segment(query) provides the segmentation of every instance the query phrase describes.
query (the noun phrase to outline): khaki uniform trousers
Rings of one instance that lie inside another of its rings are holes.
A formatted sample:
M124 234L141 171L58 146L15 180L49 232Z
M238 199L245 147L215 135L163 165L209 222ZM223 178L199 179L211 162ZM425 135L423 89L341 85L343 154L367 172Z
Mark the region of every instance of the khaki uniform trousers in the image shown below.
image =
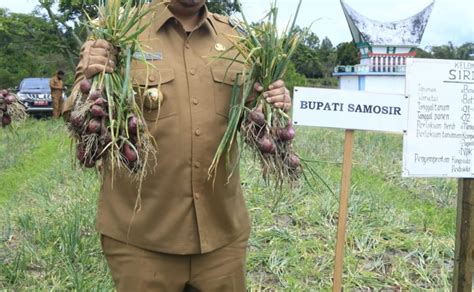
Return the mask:
M52 94L52 99L53 113L53 117L55 118L59 118L62 112L63 105L63 101L62 96L63 95L55 93L57 94Z
M132 246L103 235L101 237L103 251L105 255L114 281L118 291L137 291L192 292L196 291L211 292L229 292L245 292L245 262L247 243L250 233L247 231L230 244L207 254L185 255L166 254L147 250Z

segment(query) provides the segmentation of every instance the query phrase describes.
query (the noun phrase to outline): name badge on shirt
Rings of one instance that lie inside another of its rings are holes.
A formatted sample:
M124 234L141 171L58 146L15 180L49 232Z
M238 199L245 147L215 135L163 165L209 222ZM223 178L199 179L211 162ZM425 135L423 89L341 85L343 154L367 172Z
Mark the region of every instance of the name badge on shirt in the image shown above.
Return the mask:
M163 59L163 55L162 52L148 53L150 52L136 52L133 54L133 58L138 60L155 61L161 60Z

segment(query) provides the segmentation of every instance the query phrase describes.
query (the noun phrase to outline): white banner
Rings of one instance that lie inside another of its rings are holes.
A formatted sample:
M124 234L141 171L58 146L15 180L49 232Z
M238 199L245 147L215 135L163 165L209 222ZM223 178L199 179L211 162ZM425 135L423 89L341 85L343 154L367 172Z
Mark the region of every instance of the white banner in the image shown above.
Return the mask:
M294 91L293 112L293 121L295 125L300 125L321 127L364 130L395 132L403 132L407 126L407 101L405 96L397 94L384 94L345 90L296 87Z
M409 98L408 128L404 138L403 175L407 177L474 177L473 160L472 152L474 148L474 117L472 113L474 109L474 61L419 59L407 59L406 93Z

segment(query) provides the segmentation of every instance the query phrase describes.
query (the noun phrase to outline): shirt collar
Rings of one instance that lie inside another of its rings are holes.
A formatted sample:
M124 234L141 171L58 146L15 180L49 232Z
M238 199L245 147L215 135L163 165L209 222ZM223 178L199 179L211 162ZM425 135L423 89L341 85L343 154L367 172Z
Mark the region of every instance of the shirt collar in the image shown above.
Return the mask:
M152 20L153 21L152 26L156 32L162 28L165 23L171 19L176 19L172 12L168 8L169 0L152 0L152 5L160 2L164 3L157 7L156 11ZM217 32L212 21L212 13L209 12L207 7L208 6L204 5L202 13L198 23L197 27L200 27L205 24L217 35Z

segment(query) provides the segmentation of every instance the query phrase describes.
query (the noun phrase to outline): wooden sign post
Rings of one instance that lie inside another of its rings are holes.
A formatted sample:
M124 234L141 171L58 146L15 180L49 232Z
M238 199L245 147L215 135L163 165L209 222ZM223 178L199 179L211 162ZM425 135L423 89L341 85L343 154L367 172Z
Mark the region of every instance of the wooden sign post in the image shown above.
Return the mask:
M342 174L340 194L340 200L337 235L335 255L335 259L333 281L333 291L341 292L342 288L343 264L344 257L345 241L347 220L350 188L350 182L352 166L352 151L354 130L346 130L345 133L344 152L343 157Z
M297 125L338 128L345 129L345 136L340 195L340 202L336 245L335 250L335 259L333 279L333 291L342 291L343 275L343 267L346 231L348 213L352 159L354 129L360 130L381 131L402 133L406 128L407 99L402 95L369 93L365 92L314 88L300 88L295 88L293 112L293 122Z
M473 290L474 248L474 179L460 179L458 186L459 186L457 208L457 218L455 254L454 277L453 292L469 292Z

